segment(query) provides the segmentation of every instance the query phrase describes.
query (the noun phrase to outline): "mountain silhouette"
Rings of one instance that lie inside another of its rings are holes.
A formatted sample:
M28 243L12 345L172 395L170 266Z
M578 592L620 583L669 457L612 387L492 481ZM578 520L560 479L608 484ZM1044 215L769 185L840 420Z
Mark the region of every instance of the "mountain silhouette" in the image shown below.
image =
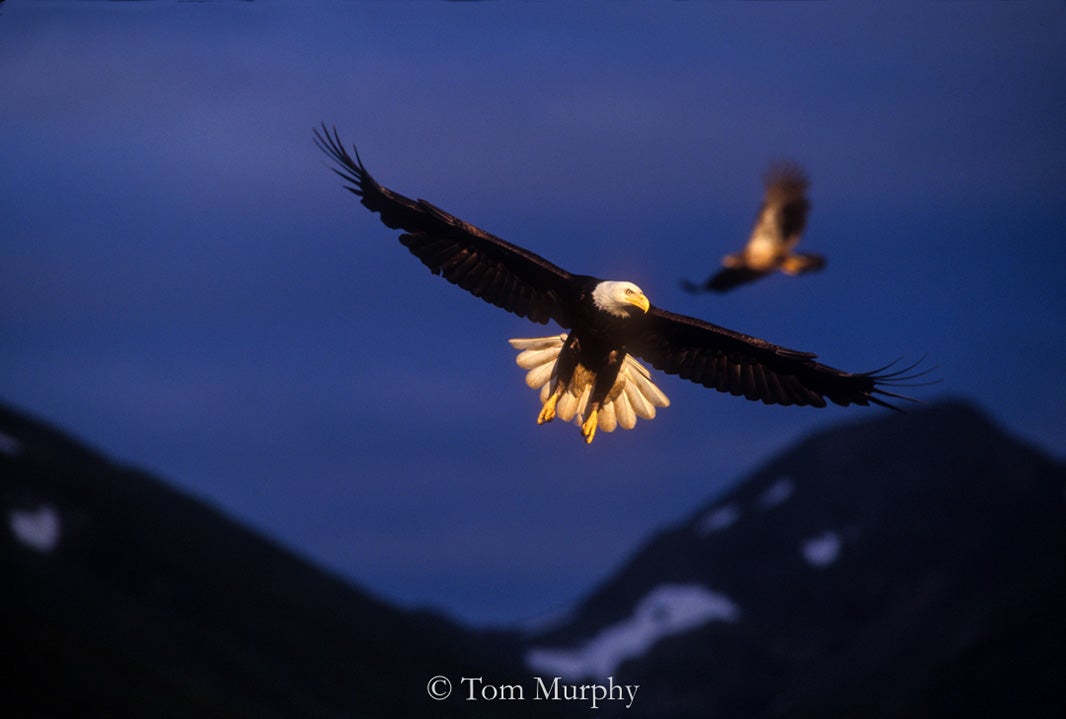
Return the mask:
M3 576L0 591L0 712L10 717L256 717L419 717L492 716L492 704L430 700L426 682L436 674L481 676L500 683L527 677L514 639L501 633L473 632L433 613L403 611L322 571L295 554L144 473L115 464L60 433L9 408L0 406L0 563ZM539 705L515 702L508 715L532 716Z
M558 625L527 638L527 662L533 671L577 677L612 677L619 683L640 684L639 698L628 711L609 705L601 716L694 718L699 717L1064 717L1066 707L1066 468L1007 435L966 402L948 401L905 415L891 415L822 432L775 458L683 522L656 535Z
M60 432L0 405L0 556L2 560L0 690L6 715L25 717L423 717L478 716L717 717L1062 717L1066 706L1066 467L1007 434L967 403L949 400L919 411L828 429L774 458L722 495L651 539L557 625L533 633L473 631L437 614L402 610L326 573L304 559L146 473L116 464ZM525 686L526 702L433 701L426 696L427 679L441 673ZM639 687L631 702L530 701L534 678Z

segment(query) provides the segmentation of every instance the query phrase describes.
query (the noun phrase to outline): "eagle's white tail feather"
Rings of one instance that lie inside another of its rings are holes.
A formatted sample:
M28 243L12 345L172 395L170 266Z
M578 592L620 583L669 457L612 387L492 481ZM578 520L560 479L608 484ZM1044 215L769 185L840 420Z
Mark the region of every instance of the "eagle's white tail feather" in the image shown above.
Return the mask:
M526 382L529 387L533 389L537 389L543 386L547 387L550 384L555 367L555 362L553 357L552 360L538 366L530 368L526 376Z
M656 412L655 406L649 401L646 398L637 387L635 382L631 382L627 384L623 393L632 405L636 415L645 419L654 419Z
M615 408L616 402L606 402L600 411L598 417L598 428L605 432L613 432L617 426L617 421Z
M612 404L614 411L617 416L618 422L624 429L634 429L636 422L636 416L631 402L628 397L628 392L623 391Z
M637 371L630 374L632 382L640 393L654 407L668 407L670 402L666 395L658 388L650 378L650 374L646 368L634 359L631 366L628 361L631 357L627 357L626 367L634 367ZM654 409L652 413L654 416Z
M577 417L581 420L585 403L587 402L588 392L586 386L586 391L583 391L581 397L576 396L569 392L564 392L560 398L556 406L557 416L563 420L568 422Z
M552 335L552 336L533 338L513 338L508 341L514 348L519 350L534 349L542 349L553 348L558 352L561 348L563 339L565 340L566 335Z
M652 381L650 371L636 359L627 355L611 394L615 397L600 409L598 429L611 433L618 425L627 430L636 426L637 418L652 419L656 416L656 408L669 406L669 399ZM547 401L553 389L556 362L567 335L560 334L545 337L509 339L510 345L520 351L515 363L528 371L525 378L528 386L539 390L541 404ZM556 415L565 421L576 421L579 425L584 421L592 383L587 383L581 389L580 397L565 391L560 397L556 406Z
M558 356L560 352L560 347L555 348L537 349L527 349L521 352L516 359L516 363L524 369L532 369L543 365L552 363Z
M588 402L589 401L592 387L591 383L585 385L578 400L576 416L576 420L579 424L583 422L585 418Z

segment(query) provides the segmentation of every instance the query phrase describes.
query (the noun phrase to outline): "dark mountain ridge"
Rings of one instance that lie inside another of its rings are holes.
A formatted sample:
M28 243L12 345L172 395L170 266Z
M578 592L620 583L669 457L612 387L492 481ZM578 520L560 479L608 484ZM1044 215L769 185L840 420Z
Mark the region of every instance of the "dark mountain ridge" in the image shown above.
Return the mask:
M514 639L502 634L472 632L432 613L402 611L326 573L296 555L144 473L116 465L42 424L0 405L0 507L5 521L0 536L4 588L0 593L0 620L5 647L0 660L0 702L6 716L287 717L477 716L488 713L489 706L465 706L459 701L434 702L426 696L426 680L439 673L484 675L502 681L525 673ZM524 716L533 708L517 705L512 712Z
M469 630L432 613L402 611L340 580L142 472L118 466L44 425L0 405L0 508L5 514L0 546L5 585L0 594L0 624L5 642L0 677L4 709L19 717L101 716L220 717L562 716L693 717L823 717L1064 716L1066 710L1066 468L1002 432L973 407L953 400L902 416L891 414L817 434L771 460L725 494L652 539L556 627L532 636ZM532 686L533 675L640 685L632 703L544 702L435 702L426 697L426 681L438 673Z
M529 639L532 666L588 675L609 666L616 681L641 684L641 698L625 716L658 717L825 717L1066 716L1066 468L1003 433L971 406L952 400L903 416L890 415L817 434L777 457L684 522L655 536L575 611L567 623Z

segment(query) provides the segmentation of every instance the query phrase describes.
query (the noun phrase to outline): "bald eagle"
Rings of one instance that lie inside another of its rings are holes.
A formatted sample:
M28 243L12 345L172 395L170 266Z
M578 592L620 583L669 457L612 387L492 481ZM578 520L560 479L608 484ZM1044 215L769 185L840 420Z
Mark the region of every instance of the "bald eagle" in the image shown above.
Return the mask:
M398 240L435 274L498 307L542 325L552 320L569 332L543 337L511 340L531 387L541 387L541 408L536 421L542 425L558 416L576 421L586 442L591 443L598 429L631 428L638 417L654 418L655 408L670 404L637 356L662 371L720 391L770 404L810 406L872 404L898 409L882 397L910 400L883 388L907 379L905 370L846 373L818 363L814 354L788 349L696 319L653 307L645 293L635 283L573 274L527 250L507 242L448 213L424 200L412 200L377 183L365 168L355 147L354 158L345 150L335 129L331 132L323 125L321 133L315 129L315 144L338 164L332 169L349 184L345 186L388 227L405 231Z
M779 271L793 276L821 269L827 264L823 255L793 252L804 232L810 205L807 195L808 181L802 168L792 163L779 163L770 166L764 176L764 199L748 242L741 251L724 256L721 262L722 268L700 285L684 280L681 285L687 290L694 293L706 291L724 292Z

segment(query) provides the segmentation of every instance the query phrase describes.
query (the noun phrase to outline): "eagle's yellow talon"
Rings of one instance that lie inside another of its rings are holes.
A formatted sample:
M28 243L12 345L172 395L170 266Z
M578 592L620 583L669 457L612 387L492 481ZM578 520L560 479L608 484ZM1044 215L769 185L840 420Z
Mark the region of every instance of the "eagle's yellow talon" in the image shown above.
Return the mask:
M589 416L581 426L581 432L585 439L586 443L591 444L594 438L598 424L598 409L593 409Z
M556 415L556 404L560 395L553 393L545 402L540 413L539 414L537 420L538 425L541 424L552 421Z

